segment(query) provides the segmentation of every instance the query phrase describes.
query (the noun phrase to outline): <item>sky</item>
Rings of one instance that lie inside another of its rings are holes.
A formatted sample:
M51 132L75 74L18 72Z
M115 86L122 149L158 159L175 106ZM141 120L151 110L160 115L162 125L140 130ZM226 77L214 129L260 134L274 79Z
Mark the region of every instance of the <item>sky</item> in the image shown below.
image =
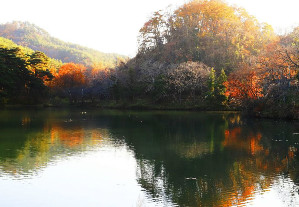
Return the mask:
M65 41L74 43L89 47L103 52L124 54L132 57L136 54L138 31L149 18L153 12L165 8L170 5L177 7L189 1L185 0L53 0L49 1L33 0L8 0L1 2L0 23L16 21L26 21L33 23L49 32L53 36ZM261 22L266 22L273 26L277 33L283 33L295 26L299 26L299 0L226 0L227 3L245 8L249 14L253 15Z

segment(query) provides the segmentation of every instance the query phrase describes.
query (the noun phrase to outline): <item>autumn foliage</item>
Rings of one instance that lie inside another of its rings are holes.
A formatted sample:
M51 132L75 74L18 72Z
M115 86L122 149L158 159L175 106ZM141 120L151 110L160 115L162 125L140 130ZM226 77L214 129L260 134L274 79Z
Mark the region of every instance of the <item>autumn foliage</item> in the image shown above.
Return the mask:
M231 103L240 104L244 101L251 99L255 100L259 98L263 97L261 82L261 80L257 74L254 70L241 70L230 75L228 80L225 84L225 85L227 89L226 94L230 99Z
M62 65L57 74L55 74L54 84L56 87L65 88L71 88L83 86L85 83L85 78L84 73L86 69L86 67L80 64L71 63L67 63L67 64Z
M140 55L150 52L153 57L162 61L173 62L198 61L203 62L219 71L223 68L228 71L232 71L241 62L247 61L252 55L256 55L270 39L274 33L271 27L259 23L255 18L251 16L243 9L230 6L223 1L215 0L203 0L201 1L192 1L180 7L172 13L160 11L154 13L153 17L140 29L140 36L139 40L140 44L139 51Z
M194 108L220 110L233 108L234 109L258 110L258 112L265 110L271 110L268 114L284 115L290 117L299 116L299 93L298 89L299 67L299 27L286 35L276 35L270 25L258 22L256 18L248 14L244 9L229 5L221 0L193 0L173 10L161 10L154 13L139 31L139 46L137 56L126 62L116 60L117 64L116 68L108 68L106 64L99 62L86 67L82 65L73 63L66 63L60 67L54 67L50 65L49 58L39 51L23 56L22 62L23 76L27 78L25 82L19 81L24 94L37 94L37 85L50 87L50 100L67 99L71 103L99 102L106 101L120 102L124 105L146 102L151 106L158 104L181 108ZM2 78L0 93L5 101L8 93L16 92L14 85ZM2 61L6 71L1 71L5 75L10 77L9 64ZM16 82L17 78L11 78L11 83ZM37 81L31 81L32 76ZM18 67L18 63L12 65ZM15 70L16 74L21 71Z

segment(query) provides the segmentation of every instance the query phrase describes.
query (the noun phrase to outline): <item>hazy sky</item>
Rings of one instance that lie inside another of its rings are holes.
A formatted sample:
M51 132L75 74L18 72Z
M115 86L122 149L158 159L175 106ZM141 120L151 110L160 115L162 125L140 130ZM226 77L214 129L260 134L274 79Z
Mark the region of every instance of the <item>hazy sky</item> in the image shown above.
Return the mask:
M49 1L35 0L9 0L1 2L0 23L10 22L14 20L24 21L28 21L37 25L46 30L52 35L62 40L86 46L105 52L114 52L127 55L134 56L137 46L137 38L139 29L143 26L143 24L151 15L155 11L166 8L170 4L177 6L182 5L187 0L53 0ZM277 32L283 32L292 26L299 25L299 0L227 0L226 2L244 7L250 14L256 16L260 22L266 22L272 25Z

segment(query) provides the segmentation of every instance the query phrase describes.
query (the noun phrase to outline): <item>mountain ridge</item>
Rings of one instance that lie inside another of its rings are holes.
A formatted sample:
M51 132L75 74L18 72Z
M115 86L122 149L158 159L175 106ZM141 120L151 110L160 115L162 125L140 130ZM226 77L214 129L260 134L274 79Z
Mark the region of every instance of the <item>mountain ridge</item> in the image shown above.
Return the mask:
M107 67L112 67L116 65L121 61L127 60L127 56L114 53L107 53L101 52L91 48L68 42L63 41L57 38L52 36L45 30L41 28L34 24L27 22L14 21L10 23L0 24L0 36L11 40L17 44L26 47L43 52L48 56L55 59L60 60L64 63L71 62L83 64L87 66L91 66L95 64L101 64Z

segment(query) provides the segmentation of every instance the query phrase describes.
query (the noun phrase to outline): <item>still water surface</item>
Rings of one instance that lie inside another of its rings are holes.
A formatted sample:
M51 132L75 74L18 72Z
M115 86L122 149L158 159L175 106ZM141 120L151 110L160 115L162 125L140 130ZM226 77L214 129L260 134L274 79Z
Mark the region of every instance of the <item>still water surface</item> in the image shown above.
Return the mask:
M74 110L49 109L45 110L10 110L0 111L0 206L14 207L69 206L114 206L254 206L299 206L299 122L291 122L242 118L238 113L174 112L148 111L144 112L128 111Z

